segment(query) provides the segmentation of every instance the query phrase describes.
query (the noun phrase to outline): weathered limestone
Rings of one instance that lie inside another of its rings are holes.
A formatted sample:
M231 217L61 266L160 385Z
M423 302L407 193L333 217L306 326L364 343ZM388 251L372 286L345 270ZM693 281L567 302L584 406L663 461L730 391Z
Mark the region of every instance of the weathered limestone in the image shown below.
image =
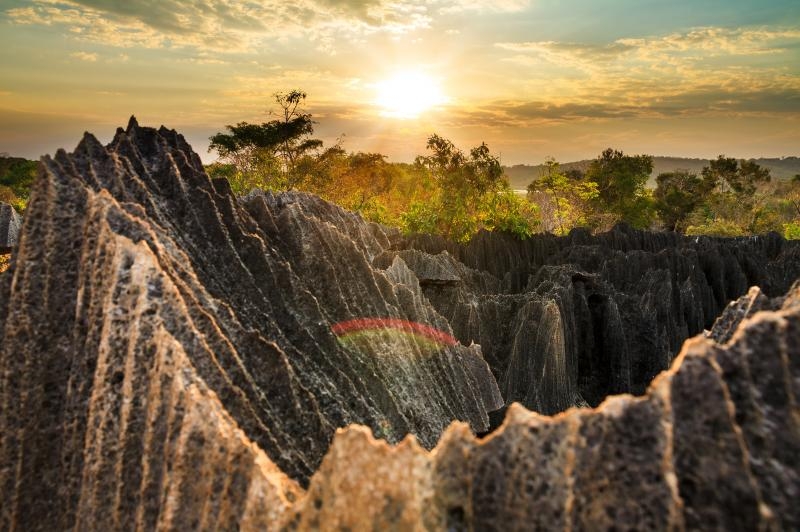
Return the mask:
M420 324L446 337L450 327L422 296L415 276L399 261L386 271L371 267L370 257L387 242L382 230L317 199L327 219L340 217L336 226L313 215L313 200L255 196L240 206L224 182L210 182L198 158L175 131L142 128L133 120L106 148L88 133L72 155L62 151L45 160L29 204L17 251L0 287L0 501L0 529L117 528L141 521L147 530L158 523L195 524L185 519L243 519L250 484L260 497L272 500L271 472L261 481L257 474L265 463L303 484L317 468L337 427L363 422L392 443L411 432L430 449L453 419L468 421L477 432L489 429L488 413L503 405L497 386L477 346L434 345L402 329L378 330L367 350L339 341L331 326L352 318L379 317ZM214 416L227 428L217 430L201 421ZM226 497L222 489L236 490L239 499Z
M482 233L467 245L458 245L427 234L401 238L376 263L387 264L394 255L402 257L419 278L424 294L452 326L455 337L465 344L478 343L495 376L507 404L515 400L541 413L557 413L571 406L597 405L609 394L624 393L642 394L657 373L668 368L684 340L709 328L730 301L737 298L753 286L759 286L767 297L781 296L800 275L800 242L787 242L776 234L736 239L690 238L675 234L651 233L619 225L612 232L594 236L578 229L563 239L545 235L521 241L509 235Z
M477 440L465 425L456 423L448 429L437 447L428 453L409 440L395 449L372 439L363 427L341 429L306 495L292 508L287 527L306 530L319 526L323 529L474 530L678 530L691 529L750 530L763 529L796 530L800 524L800 412L797 399L800 388L800 285L773 311L758 312L742 321L731 341L722 346L700 336L687 341L671 369L658 377L641 399L627 395L608 398L596 409L573 409L554 417L545 417L512 404L503 425L490 436Z
M800 528L800 410L800 284L783 295L800 272L800 247L775 235L734 240L688 239L621 228L597 237L578 230L562 240L546 235L522 242L503 235L481 235L466 247L423 236L406 237L304 193L255 193L237 200L225 181L209 181L197 156L176 131L142 128L133 120L106 148L88 133L73 153L44 158L9 270L0 279L0 530L432 529L437 530ZM761 286L729 306L751 283ZM682 344L683 339L706 328L711 331Z

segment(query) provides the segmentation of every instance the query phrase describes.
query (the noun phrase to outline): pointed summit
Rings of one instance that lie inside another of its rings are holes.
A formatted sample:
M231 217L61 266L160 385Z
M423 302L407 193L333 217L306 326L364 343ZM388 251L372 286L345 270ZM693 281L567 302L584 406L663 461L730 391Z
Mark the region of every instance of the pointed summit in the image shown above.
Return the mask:
M75 149L75 153L83 153L90 156L104 149L102 143L92 134L87 131L84 134L81 140Z
M131 115L127 126L126 131L130 131L133 129L137 129L139 128L139 124L135 116L136 115Z

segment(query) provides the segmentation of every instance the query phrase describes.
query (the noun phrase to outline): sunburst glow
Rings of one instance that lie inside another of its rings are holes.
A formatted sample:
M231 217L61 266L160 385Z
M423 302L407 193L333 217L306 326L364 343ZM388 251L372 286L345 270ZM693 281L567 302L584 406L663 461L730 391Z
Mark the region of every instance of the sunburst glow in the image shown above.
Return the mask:
M395 118L410 119L419 117L422 113L446 102L446 99L437 81L431 77L423 73L415 71L405 71L397 73L391 77L376 84L376 95L375 104L380 107L382 115Z

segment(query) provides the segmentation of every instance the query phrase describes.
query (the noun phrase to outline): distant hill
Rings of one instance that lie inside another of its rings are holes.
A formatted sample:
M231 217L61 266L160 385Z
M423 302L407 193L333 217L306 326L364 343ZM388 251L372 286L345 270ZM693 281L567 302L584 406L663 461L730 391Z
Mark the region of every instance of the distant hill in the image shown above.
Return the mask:
M669 172L679 169L683 169L692 172L700 173L703 167L709 164L709 159L703 159L656 156L654 160L654 170L649 181L649 186L655 186L655 177L661 173ZM800 173L800 157L786 157L782 158L763 158L753 159L761 166L769 169L773 178L780 179L788 179ZM512 187L516 189L526 189L529 183L538 178L545 165L515 165L504 168ZM592 160L584 160L560 164L563 170L577 169L585 172Z

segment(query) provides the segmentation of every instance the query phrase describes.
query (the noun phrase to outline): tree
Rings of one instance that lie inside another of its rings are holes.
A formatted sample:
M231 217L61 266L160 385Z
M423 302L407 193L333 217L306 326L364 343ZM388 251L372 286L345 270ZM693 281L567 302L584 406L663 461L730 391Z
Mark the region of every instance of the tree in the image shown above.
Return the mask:
M743 198L754 193L760 184L769 182L771 178L769 169L763 168L754 161L742 160L737 162L736 158L729 158L719 154L718 159L710 161L709 166L705 166L702 171L703 179L707 182L706 186L717 189L721 194L732 193Z
M686 170L678 170L668 173L662 173L657 176L657 186L653 194L655 203L655 208L664 226L672 231L684 230L687 217L708 199L708 195L713 189L713 185L707 180L702 178L697 175Z
M794 209L797 218L800 220L800 174L796 174L790 181L788 185L787 200Z
M348 154L338 143L336 146L327 149L312 162L315 179L307 182L309 190L348 209L356 211L375 221L385 221L387 205L382 205L378 198L387 195L391 190L400 173L398 167L387 162L383 154L358 152Z
M585 216L588 211L588 202L598 197L597 184L591 181L585 181L583 173L578 170L564 172L560 171L560 165L554 158L550 157L545 160L544 168L539 178L528 185L528 198L539 206L544 230L563 235L574 227L588 224Z
M322 141L312 138L314 127L312 115L302 111L302 105L308 95L300 90L292 90L287 93L275 93L274 99L279 108L279 118L260 124L252 124L245 122L225 126L229 133L218 133L210 138L209 151L216 151L223 161L233 164L243 176L242 180L266 188L289 189L297 188L309 175L305 172L299 171L298 162L304 156L322 147Z
M429 138L426 146L432 155L417 157L417 163L427 167L441 187L454 191L456 197L482 194L500 181L503 175L503 171L498 158L492 155L487 145L483 143L479 146L471 149L468 156L454 146L451 141L433 133Z
M636 227L647 227L652 219L652 200L644 187L653 169L653 157L648 155L625 155L620 151L609 148L591 163L585 174L585 180L597 183L596 214L610 213L614 219L624 221Z
M730 235L734 233L747 234L771 229L779 225L779 217L774 205L775 187L770 187L770 172L753 161L738 160L721 155L702 170L703 187L708 193L702 209L692 216L691 230L695 233L710 233ZM718 229L724 227L724 232Z
M485 143L470 150L468 154L461 151L450 141L435 134L429 137L426 147L431 154L417 157L415 165L430 174L434 187L425 197L413 200L402 220L407 231L437 233L458 241L467 241L480 229L513 231L520 236L530 235L535 224L535 209L516 197L505 179L499 159L492 154Z

